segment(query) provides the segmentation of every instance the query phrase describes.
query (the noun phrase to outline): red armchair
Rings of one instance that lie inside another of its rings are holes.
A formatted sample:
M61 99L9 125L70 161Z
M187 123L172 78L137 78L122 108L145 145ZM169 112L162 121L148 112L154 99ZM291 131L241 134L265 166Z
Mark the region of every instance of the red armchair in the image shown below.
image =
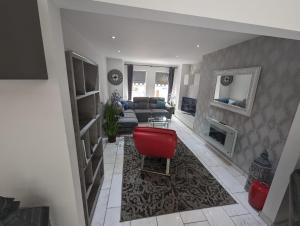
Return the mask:
M166 169L166 173L162 175L170 175L170 159L174 157L177 143L177 136L174 130L158 128L144 127L136 127L133 132L133 137L135 146L139 153L143 156L142 161L141 170L147 171L143 169L144 167L144 160L145 156L150 157L158 157L167 159ZM147 172L162 174L161 173L150 171Z

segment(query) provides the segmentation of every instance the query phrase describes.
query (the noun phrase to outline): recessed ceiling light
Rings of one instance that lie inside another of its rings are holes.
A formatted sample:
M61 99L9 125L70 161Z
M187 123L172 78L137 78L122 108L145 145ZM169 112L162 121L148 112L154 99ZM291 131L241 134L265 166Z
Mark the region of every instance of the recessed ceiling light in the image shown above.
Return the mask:
M200 48L200 45L198 44L195 46L198 48Z
M120 50L116 51L119 53L122 51Z
M110 37L114 40L115 38L116 40L116 36L115 36Z

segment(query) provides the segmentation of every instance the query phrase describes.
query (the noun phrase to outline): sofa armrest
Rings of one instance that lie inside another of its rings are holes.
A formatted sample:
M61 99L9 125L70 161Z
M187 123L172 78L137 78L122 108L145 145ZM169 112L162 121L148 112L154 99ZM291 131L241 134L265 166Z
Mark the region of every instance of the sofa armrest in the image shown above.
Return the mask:
M165 105L166 110L170 113L170 115L174 114L175 110L175 107L170 105L167 103Z

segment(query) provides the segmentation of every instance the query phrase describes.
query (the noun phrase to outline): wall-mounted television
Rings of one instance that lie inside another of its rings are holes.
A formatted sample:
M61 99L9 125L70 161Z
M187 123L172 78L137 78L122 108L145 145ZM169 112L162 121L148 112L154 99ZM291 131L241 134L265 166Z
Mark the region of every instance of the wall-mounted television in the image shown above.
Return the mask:
M37 0L0 0L0 25L1 29L0 56L0 79L48 79L41 29L38 9Z
M195 116L196 111L196 107L197 101L195 98L186 97L182 97L182 99L181 110L194 116Z

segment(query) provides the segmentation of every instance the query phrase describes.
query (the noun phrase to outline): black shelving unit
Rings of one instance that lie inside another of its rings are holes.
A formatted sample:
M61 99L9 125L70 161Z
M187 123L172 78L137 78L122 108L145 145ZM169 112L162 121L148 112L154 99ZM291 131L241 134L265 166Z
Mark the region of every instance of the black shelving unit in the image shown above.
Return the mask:
M66 57L70 95L76 144L79 170L81 185L83 205L85 214L86 225L91 225L91 223L94 212L103 181L104 171L102 133L102 105L100 102L99 81L98 68L97 64L91 60L72 51L66 51Z

